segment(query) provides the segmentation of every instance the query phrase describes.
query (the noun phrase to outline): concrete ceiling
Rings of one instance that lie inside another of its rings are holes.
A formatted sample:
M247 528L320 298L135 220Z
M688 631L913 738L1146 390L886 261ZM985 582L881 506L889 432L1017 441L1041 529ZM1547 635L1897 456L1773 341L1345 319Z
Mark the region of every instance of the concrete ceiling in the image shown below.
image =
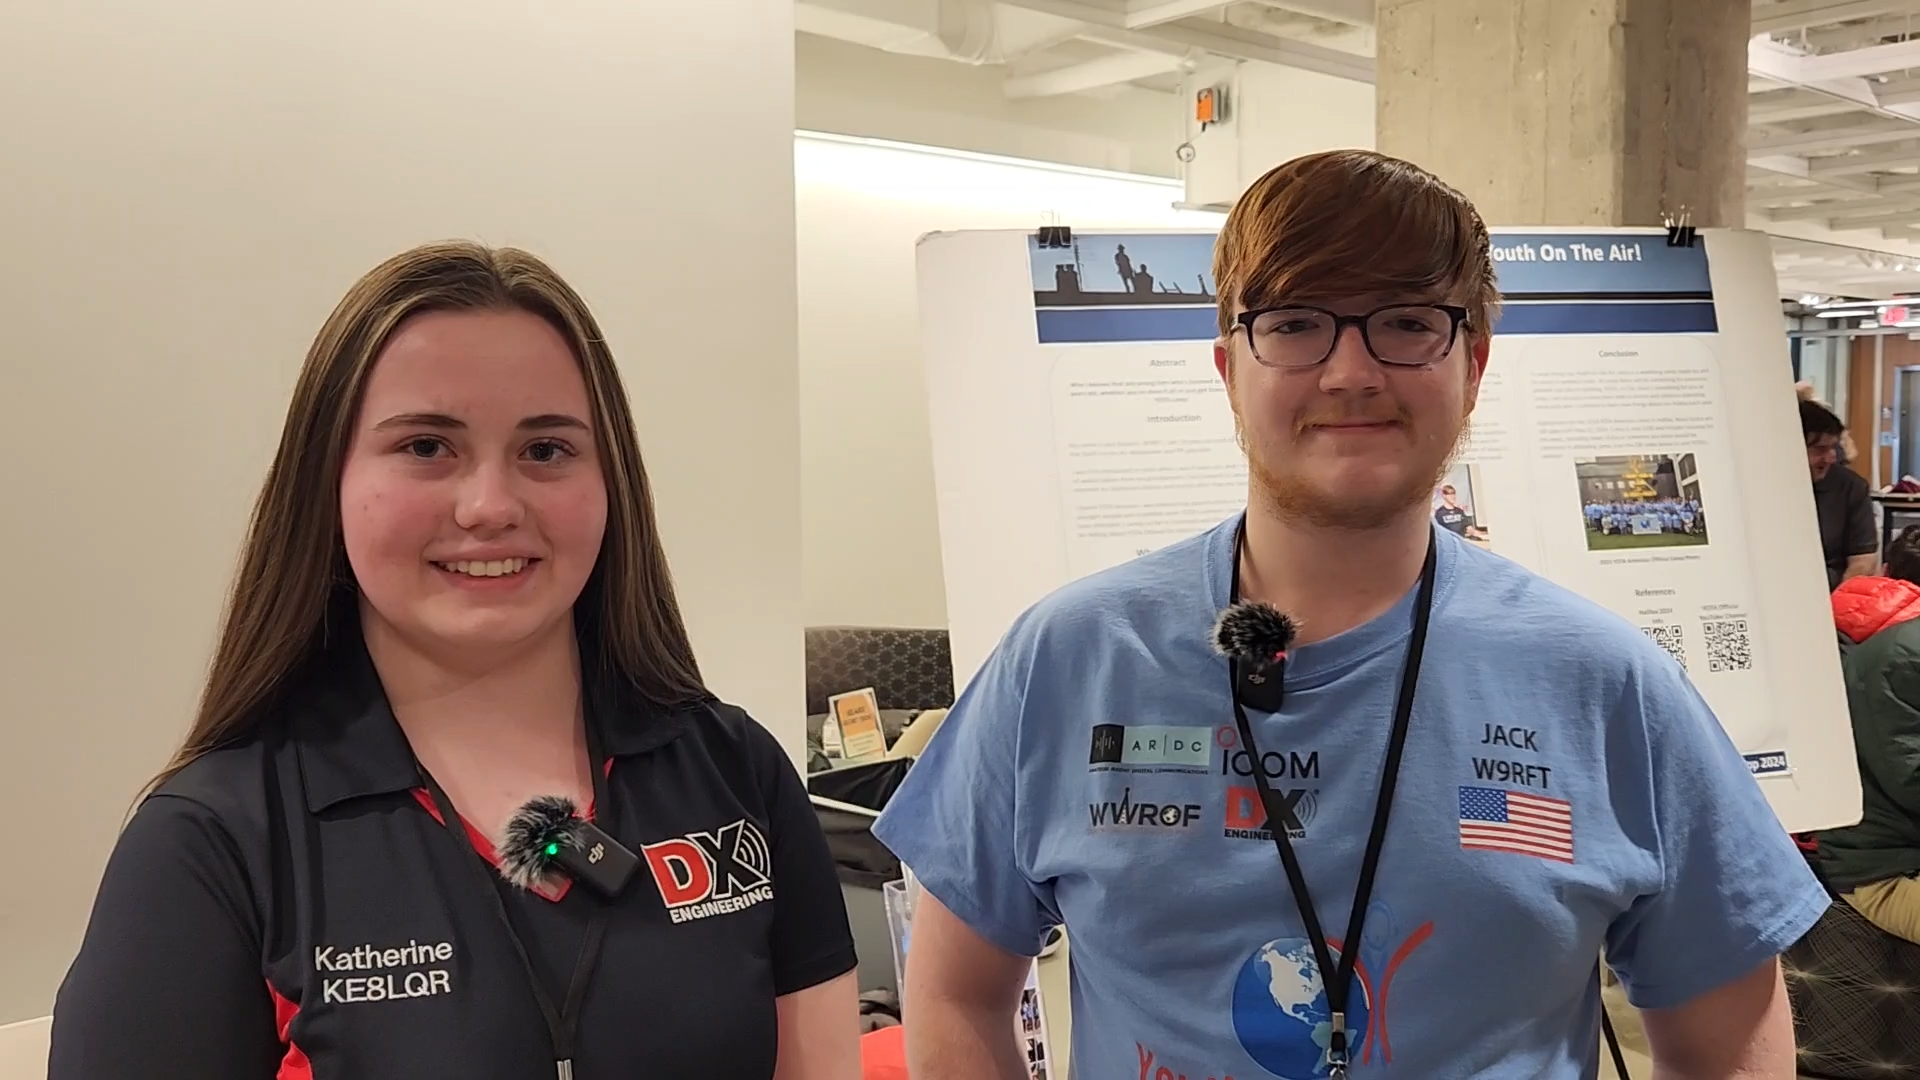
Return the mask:
M1754 0L1750 60L1749 224L1781 237L1783 289L1873 295L1920 290L1920 0ZM1364 81L1373 80L1373 0L853 0L796 0L798 29L884 49L1003 69L1005 93L1014 100L1099 92L1127 84L1173 93L1184 66L1208 56L1287 65Z

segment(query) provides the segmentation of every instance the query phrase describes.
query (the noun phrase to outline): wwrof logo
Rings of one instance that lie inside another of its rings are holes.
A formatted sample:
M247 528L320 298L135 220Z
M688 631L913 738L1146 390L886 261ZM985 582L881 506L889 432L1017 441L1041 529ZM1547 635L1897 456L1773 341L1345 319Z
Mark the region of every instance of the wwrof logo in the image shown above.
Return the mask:
M644 846L640 849L674 923L682 923L741 911L773 898L771 852L765 837L751 822L740 820L710 832L701 832Z

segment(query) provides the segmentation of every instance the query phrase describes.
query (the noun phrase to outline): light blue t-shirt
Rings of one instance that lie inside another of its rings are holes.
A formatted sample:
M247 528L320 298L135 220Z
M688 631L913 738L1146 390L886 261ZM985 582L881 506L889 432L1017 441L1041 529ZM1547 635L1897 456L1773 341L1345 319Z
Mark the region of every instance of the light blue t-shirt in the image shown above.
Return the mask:
M1440 529L1433 614L1404 759L1347 1011L1354 1076L1570 1078L1597 1074L1601 948L1639 1007L1673 1007L1750 971L1809 930L1829 902L1719 724L1677 664L1623 619ZM1228 598L1235 519L1202 535L1066 586L1022 615L971 682L873 830L936 897L981 935L1010 952L1033 956L1048 925L1064 924L1072 945L1072 1072L1082 1079L1324 1077L1328 1013L1316 966L1233 726L1227 664L1209 647L1210 626ZM1370 824L1414 607L1414 592L1378 620L1289 654L1284 711L1249 717L1323 925L1339 954Z

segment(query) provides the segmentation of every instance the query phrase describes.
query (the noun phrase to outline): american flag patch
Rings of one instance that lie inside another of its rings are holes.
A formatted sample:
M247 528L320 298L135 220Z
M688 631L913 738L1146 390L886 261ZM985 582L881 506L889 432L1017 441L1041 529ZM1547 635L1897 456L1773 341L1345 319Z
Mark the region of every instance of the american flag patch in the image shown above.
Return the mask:
M1460 843L1463 849L1513 852L1569 863L1573 862L1573 826L1570 802L1521 792L1481 787L1462 786L1459 790Z

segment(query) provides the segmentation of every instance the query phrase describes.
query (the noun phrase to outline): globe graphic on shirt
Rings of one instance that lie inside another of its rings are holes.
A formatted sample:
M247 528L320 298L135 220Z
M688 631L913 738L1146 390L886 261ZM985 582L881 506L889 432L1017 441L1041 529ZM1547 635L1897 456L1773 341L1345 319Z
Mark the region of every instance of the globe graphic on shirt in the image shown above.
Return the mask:
M1272 940L1254 951L1237 974L1232 1001L1232 1021L1237 1038L1250 1057L1266 1071L1285 1080L1309 1080L1331 1074L1326 1057L1331 1037L1331 1015L1311 944L1303 938ZM1350 991L1346 1014L1349 1056L1356 1059L1368 1024L1368 1004L1358 978ZM1331 953L1337 965L1339 952Z

